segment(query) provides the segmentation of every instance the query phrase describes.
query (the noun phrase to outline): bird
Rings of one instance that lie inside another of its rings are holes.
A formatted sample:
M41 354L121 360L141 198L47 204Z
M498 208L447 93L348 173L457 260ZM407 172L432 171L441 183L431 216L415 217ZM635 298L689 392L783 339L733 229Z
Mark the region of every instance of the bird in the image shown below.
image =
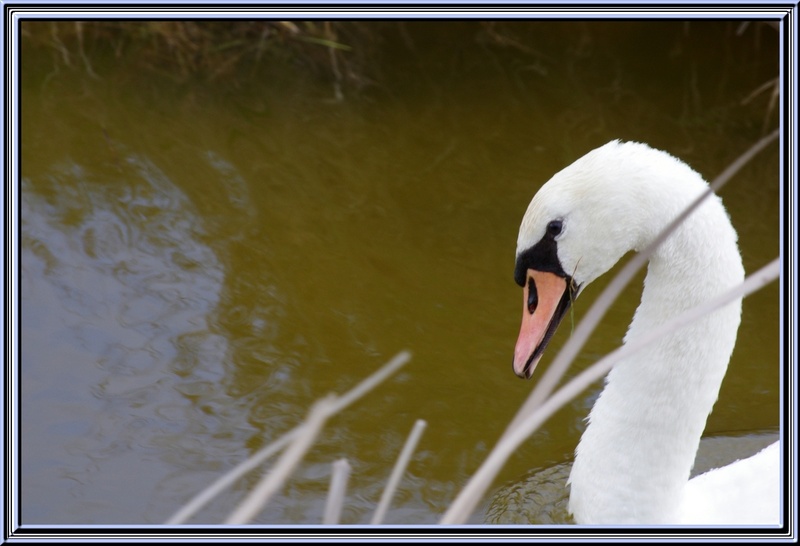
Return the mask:
M708 417L715 403L734 347L741 318L741 298L694 322L684 326L616 364L606 376L602 390L589 413L569 475L569 511L576 523L594 525L681 525L780 524L780 441L751 457L688 479ZM583 289L629 252L643 250L680 213L709 188L705 179L687 164L668 153L639 142L614 140L593 150L552 176L535 194L521 221L517 242L514 279L523 290L523 314L513 359L513 372L529 380L559 324ZM627 344L683 312L743 282L744 270L735 230L720 197L712 193L650 256L640 302L622 342Z

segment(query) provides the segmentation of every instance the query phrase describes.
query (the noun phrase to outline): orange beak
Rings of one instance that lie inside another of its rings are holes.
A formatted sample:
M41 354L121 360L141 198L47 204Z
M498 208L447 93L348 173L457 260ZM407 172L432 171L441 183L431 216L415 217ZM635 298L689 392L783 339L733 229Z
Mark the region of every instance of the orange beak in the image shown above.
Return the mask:
M567 310L574 295L574 288L572 280L552 273L528 269L523 298L523 313L521 327L514 354L513 367L515 374L522 378L530 378L546 346Z

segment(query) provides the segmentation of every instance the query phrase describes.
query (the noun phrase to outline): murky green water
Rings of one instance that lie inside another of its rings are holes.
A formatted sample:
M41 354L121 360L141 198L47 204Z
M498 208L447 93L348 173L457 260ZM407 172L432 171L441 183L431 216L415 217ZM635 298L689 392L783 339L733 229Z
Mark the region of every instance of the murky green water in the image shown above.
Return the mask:
M335 103L329 82L308 80L289 71L270 78L175 83L126 60L94 59L98 80L76 66L66 68L46 50L26 50L22 62L21 300L22 316L22 521L26 523L160 523L214 478L299 422L315 399L331 391L343 393L405 347L415 356L402 372L332 421L288 485L257 519L259 524L320 522L333 461L346 456L353 468L342 522L367 523L407 434L419 417L429 422L386 523L435 523L488 452L535 383L518 380L510 370L521 294L512 277L518 224L532 195L552 174L584 153L614 138L640 140L678 155L710 179L759 137L768 102L765 94L742 106L741 100L777 72L776 38L768 28L731 38L735 24L563 23L518 26L513 32L542 34L536 54L462 38L476 32L468 23L408 23L413 47L388 34L379 89ZM776 283L746 301L736 352L706 432L713 434L764 432L779 426L779 291ZM778 152L774 144L720 192L738 229L746 269L753 272L779 252ZM529 469L569 461L596 389L563 410L510 460L496 485L520 479ZM600 327L577 363L582 367L618 345L638 301L640 286L633 286ZM192 520L218 524L255 481L247 478ZM605 284L599 281L577 301L577 319ZM570 330L562 327L549 350L551 359Z

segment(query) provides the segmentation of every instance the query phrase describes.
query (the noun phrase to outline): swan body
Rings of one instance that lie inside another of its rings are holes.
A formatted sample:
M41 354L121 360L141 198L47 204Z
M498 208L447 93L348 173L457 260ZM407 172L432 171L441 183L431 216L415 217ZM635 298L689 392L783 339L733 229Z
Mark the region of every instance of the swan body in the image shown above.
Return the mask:
M742 311L740 299L660 340L615 365L589 415L587 427L580 440L571 472L569 509L578 524L738 524L779 523L779 452L777 443L750 459L688 479L706 421L716 400L734 345ZM522 220L517 245L515 279L524 289L522 325L514 356L514 372L523 377L530 377L547 343L573 300L589 283L611 268L626 252L644 249L660 231L709 186L696 171L668 154L639 143L613 141L589 153L552 177L533 198ZM744 274L735 231L719 197L711 195L650 257L641 300L624 339L627 343L677 315L743 282ZM723 495L736 506L722 506Z

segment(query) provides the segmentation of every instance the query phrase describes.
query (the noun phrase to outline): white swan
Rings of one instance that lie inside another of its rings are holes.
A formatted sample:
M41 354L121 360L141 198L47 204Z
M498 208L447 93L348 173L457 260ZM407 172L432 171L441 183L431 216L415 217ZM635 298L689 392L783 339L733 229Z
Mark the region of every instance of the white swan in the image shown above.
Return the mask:
M688 480L705 422L716 400L734 346L741 313L740 299L618 363L607 376L605 387L590 412L587 427L580 440L570 478L569 509L578 524L779 524L780 503L780 454L777 442L753 457ZM513 361L515 374L529 378L545 347L573 299L589 283L611 268L627 251L643 249L673 219L709 186L696 171L668 154L639 143L613 141L589 153L552 177L532 199L520 226L514 279L524 288L522 324ZM711 196L652 254L640 303L625 338L626 343L676 315L742 282L744 273L735 232L719 197Z

